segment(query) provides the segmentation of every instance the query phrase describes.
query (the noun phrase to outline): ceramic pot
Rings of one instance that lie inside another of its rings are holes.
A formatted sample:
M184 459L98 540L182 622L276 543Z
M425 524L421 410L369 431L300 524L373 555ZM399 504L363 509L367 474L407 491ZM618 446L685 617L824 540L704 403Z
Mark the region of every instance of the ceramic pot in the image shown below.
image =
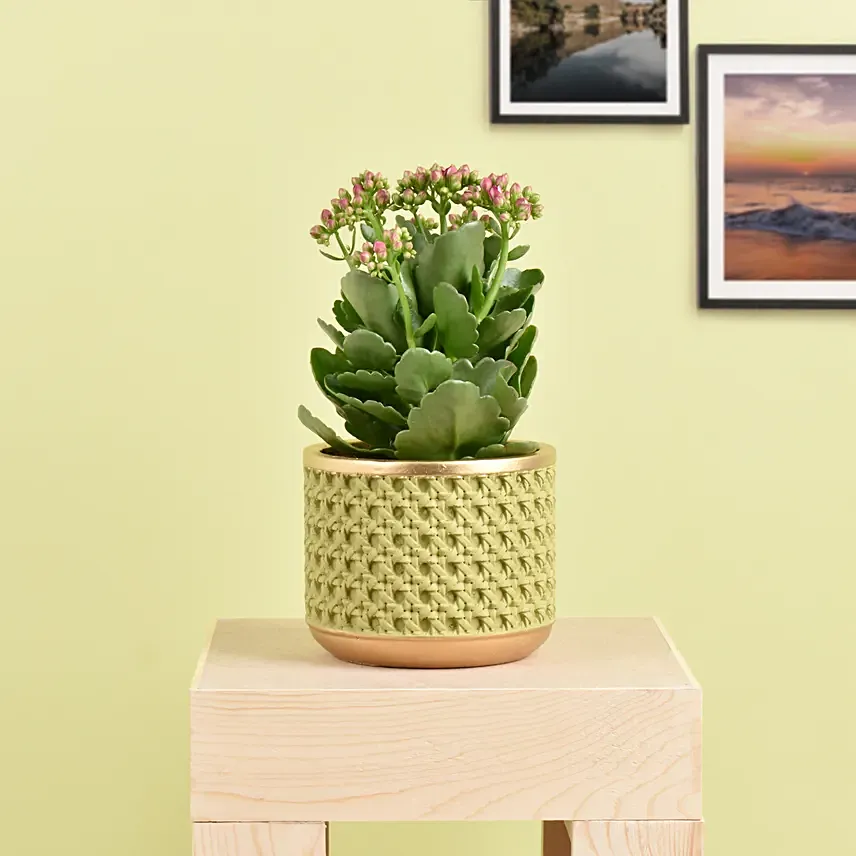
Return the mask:
M501 459L431 462L353 459L342 457L318 444L304 450L306 620L316 640L335 657L359 664L412 668L450 668L495 665L525 658L547 639L555 616L555 530L554 507L555 449L544 444L534 455Z

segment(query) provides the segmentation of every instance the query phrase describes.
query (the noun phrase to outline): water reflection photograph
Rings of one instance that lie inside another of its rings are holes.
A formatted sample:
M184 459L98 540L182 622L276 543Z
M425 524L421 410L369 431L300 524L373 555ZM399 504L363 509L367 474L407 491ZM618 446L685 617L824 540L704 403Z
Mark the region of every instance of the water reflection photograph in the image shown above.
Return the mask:
M757 305L790 307L856 307L856 49L851 46L820 47L717 47L700 48L701 177L701 305Z
M688 123L689 119L687 56L687 0L599 0L491 0L492 82L492 118L493 122Z

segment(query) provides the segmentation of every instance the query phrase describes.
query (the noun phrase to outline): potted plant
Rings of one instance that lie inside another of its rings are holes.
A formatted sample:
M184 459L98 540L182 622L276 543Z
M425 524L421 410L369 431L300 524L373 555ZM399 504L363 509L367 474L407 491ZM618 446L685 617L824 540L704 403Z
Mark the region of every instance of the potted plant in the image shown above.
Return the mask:
M336 657L358 663L410 667L453 667L497 664L523 658L545 642L555 616L554 449L543 444L509 439L527 404L537 373L532 315L543 272L511 267L529 248L514 243L523 224L542 215L538 194L497 174L482 178L466 166L435 166L405 173L394 190L380 173L365 172L352 180L352 190L341 189L311 233L325 256L347 267L333 310L336 325L318 319L334 349L312 349L310 363L317 385L345 423L346 440L302 406L299 419L325 442L304 452L306 619L315 638Z

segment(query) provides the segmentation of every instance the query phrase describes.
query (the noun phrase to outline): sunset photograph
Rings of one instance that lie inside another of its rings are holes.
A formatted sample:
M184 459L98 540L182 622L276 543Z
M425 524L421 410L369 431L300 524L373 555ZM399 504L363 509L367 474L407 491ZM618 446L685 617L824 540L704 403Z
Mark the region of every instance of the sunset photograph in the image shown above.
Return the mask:
M739 74L724 76L724 280L827 281L856 281L856 74Z

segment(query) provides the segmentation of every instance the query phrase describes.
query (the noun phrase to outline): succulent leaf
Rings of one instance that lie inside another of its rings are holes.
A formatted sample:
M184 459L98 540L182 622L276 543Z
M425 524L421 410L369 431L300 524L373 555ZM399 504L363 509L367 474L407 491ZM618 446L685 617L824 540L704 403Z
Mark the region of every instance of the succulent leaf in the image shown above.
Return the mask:
M497 234L486 236L484 244L484 269L489 270L499 257L501 252L502 242L500 237Z
M473 222L465 225L459 229L439 236L418 255L418 264L415 271L416 287L420 309L425 316L435 310L434 297L434 290L442 282L449 283L456 291L461 291L469 287L473 267L483 270L484 254L485 226L480 222Z
M474 266L472 276L469 301L472 312L476 314L480 311L484 303L484 284L478 266Z
M527 360L520 375L519 385L521 395L528 399L531 393L535 380L537 376L538 366L537 358L533 354Z
M391 425L402 427L408 423L405 417L394 408L375 400L364 401L337 390L331 389L332 394L343 404L351 406L381 421Z
M333 449L349 457L367 457L392 456L388 449L362 449L343 439L331 428L315 416L302 404L298 409L298 416L302 424L308 428L316 434Z
M538 451L539 447L537 443L525 441L513 441L503 444L497 444L485 447L479 450L475 456L478 459L508 457L527 456L533 454Z
M353 332L362 326L362 322L359 316L349 302L344 297L334 302L333 309L334 315L338 324L347 332Z
M491 393L498 403L500 407L502 415L509 420L509 431L514 428L528 406L528 402L525 397L521 397L501 374L496 379Z
M338 350L333 353L321 348L313 348L310 353L310 364L314 379L321 390L328 399L338 406L338 402L328 390L326 384L326 377L331 374L348 371L353 368L342 351Z
M394 285L381 278L372 276L360 270L352 270L342 280L342 293L352 306L368 330L377 333L398 350L402 352L407 345L404 330L396 316L396 310L399 302L398 293Z
M418 329L415 330L414 335L415 338L420 339L423 337L435 327L437 318L436 319L436 314L433 313L427 317Z
M521 258L529 251L530 247L529 245L520 245L510 250L508 257L508 261L515 261Z
M537 338L537 329L533 324L524 329L521 335L509 352L507 358L518 368L518 378L522 369L532 349Z
M482 353L487 353L513 336L523 325L526 321L527 316L524 310L519 308L511 311L504 311L497 314L488 316L482 323L478 332L478 350Z
M397 358L396 349L378 334L366 329L360 329L350 334L344 339L343 350L345 356L354 367L370 370L390 371L394 368Z
M432 352L422 348L415 348L407 350L398 363L395 370L395 380L397 384L397 392L401 399L412 404L419 404L423 397L452 376L453 365L442 352Z
M466 298L447 282L442 282L434 289L434 306L437 319L437 327L444 351L452 359L474 357L478 352L479 330L477 318L470 311Z
M386 392L395 389L396 381L393 376L377 371L371 371L364 369L360 369L355 372L345 372L335 375L336 385L349 389L370 392Z
M328 336L337 348L342 348L344 344L345 336L343 332L334 326L326 322L323 319L319 318L317 320L320 327Z
M511 378L516 370L515 365L506 360L496 360L487 356L474 365L467 359L459 360L454 364L452 378L471 382L478 386L482 395L487 395L491 394L498 377L503 377L507 380Z
M452 379L446 381L423 398L420 406L413 408L408 416L408 428L397 435L395 440L396 456L401 459L414 460L452 460L473 455L481 448L501 442L509 427L509 421L501 416L498 402L490 396L481 396L476 384Z
M345 427L348 432L372 448L383 448L391 451L395 437L398 432L399 428L377 419L365 412L350 405L344 405L343 414L346 420Z

